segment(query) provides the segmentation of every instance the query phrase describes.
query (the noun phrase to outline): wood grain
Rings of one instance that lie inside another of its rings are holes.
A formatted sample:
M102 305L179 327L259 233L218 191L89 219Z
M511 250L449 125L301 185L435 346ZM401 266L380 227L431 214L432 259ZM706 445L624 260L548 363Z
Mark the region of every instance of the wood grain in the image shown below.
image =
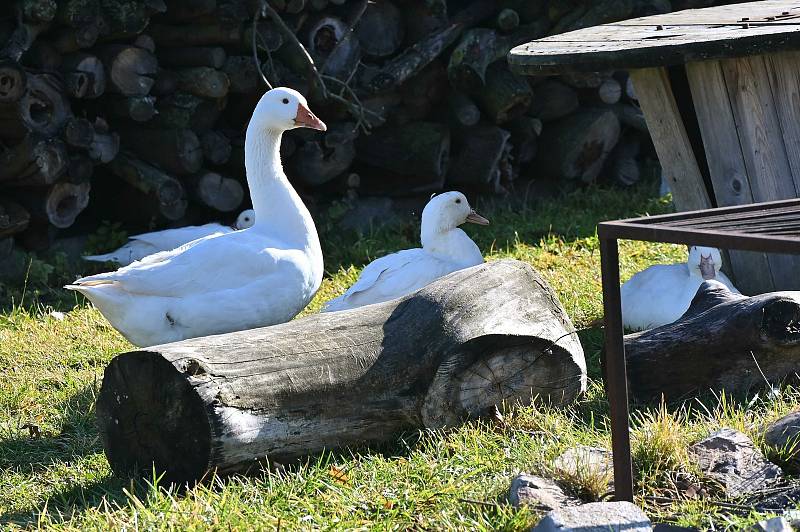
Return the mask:
M583 29L539 39L512 49L509 55L509 63L514 71L524 74L553 74L574 71L592 71L663 66L707 59L716 59L758 54L774 51L800 49L800 1L768 0L676 12L627 20Z
M778 113L771 89L768 73L762 56L749 57L723 60L721 64L738 133L754 201L759 202L795 198L797 194L785 148ZM769 262L776 289L787 290L800 289L800 278L797 274L800 268L800 257L784 255L770 255Z
M754 203L754 198L739 138L720 61L691 62L686 66L687 74L705 151L717 206L721 207ZM766 254L732 249L729 254L735 284L743 293L754 294L773 291L775 287Z
M532 267L519 261L501 260L455 272L404 298L352 310L313 315L280 325L177 342L119 355L107 367L97 405L97 415L107 457L116 473L157 470L165 472L167 481L195 481L212 471L227 472L247 470L265 458L282 460L339 447L392 440L400 431L450 426L487 413L494 405L528 403L538 398L556 405L570 403L587 386L584 354L569 320L552 289Z
M712 206L690 142L680 116L665 68L655 68L634 70L630 73L660 161L666 178L670 184L675 205L679 211L704 209Z

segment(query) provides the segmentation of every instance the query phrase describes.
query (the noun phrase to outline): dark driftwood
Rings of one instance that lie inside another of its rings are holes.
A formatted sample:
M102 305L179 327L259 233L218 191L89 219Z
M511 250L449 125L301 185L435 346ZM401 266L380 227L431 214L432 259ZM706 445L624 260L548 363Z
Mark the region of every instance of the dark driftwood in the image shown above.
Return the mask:
M262 458L280 460L339 447L392 440L400 431L451 426L486 413L496 405L530 402L537 396L556 405L572 402L585 386L585 364L582 349L553 290L529 265L516 261L495 261L451 274L408 297L349 311L314 315L277 326L189 340L121 354L108 365L97 404L97 419L108 459L116 473L163 471L167 481L195 481L215 470L222 473L249 470Z
M713 281L702 284L688 311L674 323L624 337L631 396L642 401L660 400L662 393L667 401L681 400L712 389L740 393L763 386L766 380L774 384L788 378L795 378L800 367L800 330L796 325L800 319L800 292L776 292L750 297L733 294L720 283Z

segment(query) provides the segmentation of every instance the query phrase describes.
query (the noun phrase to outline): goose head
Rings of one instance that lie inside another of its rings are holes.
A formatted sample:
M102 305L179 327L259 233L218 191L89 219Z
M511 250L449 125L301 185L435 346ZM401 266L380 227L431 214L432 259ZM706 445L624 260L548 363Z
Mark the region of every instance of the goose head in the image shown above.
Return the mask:
M246 229L253 226L255 223L255 211L252 209L248 209L241 212L237 218L234 224L234 229L239 230Z
M717 273L722 265L722 259L720 251L715 248L696 246L691 246L689 250L689 256L687 264L689 269L690 275L697 275L701 277L705 280L715 279Z
M452 191L433 196L423 209L422 216L422 233L444 233L465 223L473 223L481 225L488 225L489 221L477 213L469 204L463 193Z
M281 132L301 127L306 127L326 132L327 127L321 120L312 113L304 96L295 90L287 87L279 87L267 91L260 99L253 113L248 129L253 128L265 132Z

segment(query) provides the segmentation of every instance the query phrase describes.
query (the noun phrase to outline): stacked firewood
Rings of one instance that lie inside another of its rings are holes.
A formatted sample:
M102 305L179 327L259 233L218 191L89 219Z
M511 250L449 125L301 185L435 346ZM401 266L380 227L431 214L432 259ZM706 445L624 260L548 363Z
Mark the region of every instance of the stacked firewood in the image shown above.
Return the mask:
M88 227L102 219L125 221L130 229L143 229L207 219L231 219L248 203L244 166L244 131L255 103L269 84L291 86L307 95L313 109L329 126L327 133L296 129L285 137L281 151L290 180L305 194L333 196L408 195L452 188L484 193L501 193L515 188L515 179L546 176L591 182L604 171L625 184L638 179L638 152L648 141L646 128L625 73L608 73L556 78L524 78L510 72L504 59L512 46L546 35L618 19L670 10L668 0L369 0L125 0L8 0L0 6L0 240L7 249L10 236L29 249L46 248L58 230L71 227L85 208Z

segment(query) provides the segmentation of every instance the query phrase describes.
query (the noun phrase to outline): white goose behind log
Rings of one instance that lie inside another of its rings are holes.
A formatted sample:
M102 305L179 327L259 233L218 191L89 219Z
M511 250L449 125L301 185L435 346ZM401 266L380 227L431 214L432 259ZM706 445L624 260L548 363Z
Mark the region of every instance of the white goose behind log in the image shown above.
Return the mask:
M96 262L113 262L121 266L125 266L158 252L171 250L198 239L217 234L222 234L251 227L255 222L255 215L253 209L248 209L239 214L233 226L229 226L217 223L210 223L198 226L188 226L145 233L131 236L126 244L115 250L105 254L83 256L84 260Z
M247 129L245 143L245 164L256 220L253 226L244 230L210 236L193 241L174 250L157 253L114 272L84 277L65 287L83 293L125 337L138 346L149 346L190 338L266 326L288 321L305 307L319 288L323 272L323 259L318 235L311 215L285 175L280 160L280 145L283 132L298 127L308 127L324 131L327 127L309 110L305 97L292 89L276 88L264 94L257 105Z
M453 191L434 196L423 209L421 227L421 242L423 247L400 251L377 259L365 267L356 283L341 296L332 300L323 308L322 312L339 311L391 300L411 293L452 272L483 263L483 256L477 246L459 226L466 222L487 225L489 221L475 212L462 193Z
M713 279L725 285L734 293L740 294L728 277L718 269L722 266L721 252L717 249L706 247L692 246L689 251L689 255L687 263L653 265L631 277L621 288L622 318L624 327L633 330L646 330L675 322L687 311L698 289L704 281Z

